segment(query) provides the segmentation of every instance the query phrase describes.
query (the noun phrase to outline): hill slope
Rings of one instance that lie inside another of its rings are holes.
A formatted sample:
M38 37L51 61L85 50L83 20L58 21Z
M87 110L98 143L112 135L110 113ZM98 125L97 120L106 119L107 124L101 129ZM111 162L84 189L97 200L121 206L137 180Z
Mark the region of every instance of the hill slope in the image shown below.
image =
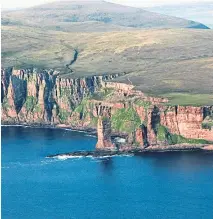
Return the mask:
M2 26L2 63L3 67L15 66L18 68L25 68L31 66L45 68L51 68L58 69L61 73L62 77L79 77L95 75L120 73L122 75L114 80L127 83L132 83L139 89L149 94L159 95L169 97L174 100L174 103L189 103L208 104L213 103L213 79L212 75L213 67L213 30L194 30L190 29L160 30L126 31L102 33L68 33L57 31L48 31L44 32L40 29L24 27L6 26ZM66 65L72 63L74 63L67 68Z
M17 25L21 26L42 27L46 29L69 31L69 32L84 31L106 31L139 28L194 28L205 29L209 28L200 23L170 16L163 15L132 7L124 6L99 0L84 1L80 0L81 1L67 1L55 2L27 9L15 11L5 12L2 15L2 25Z

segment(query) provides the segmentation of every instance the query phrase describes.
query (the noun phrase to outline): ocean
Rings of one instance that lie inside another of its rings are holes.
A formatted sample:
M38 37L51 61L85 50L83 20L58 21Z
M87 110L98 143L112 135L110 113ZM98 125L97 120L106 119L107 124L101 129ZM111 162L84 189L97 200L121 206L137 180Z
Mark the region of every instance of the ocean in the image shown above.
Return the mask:
M213 152L174 152L148 153L138 156L122 156L103 158L78 158L62 159L46 158L47 155L82 150L94 150L97 138L84 133L61 129L53 129L4 126L2 132L2 219L9 219L185 219L213 219Z

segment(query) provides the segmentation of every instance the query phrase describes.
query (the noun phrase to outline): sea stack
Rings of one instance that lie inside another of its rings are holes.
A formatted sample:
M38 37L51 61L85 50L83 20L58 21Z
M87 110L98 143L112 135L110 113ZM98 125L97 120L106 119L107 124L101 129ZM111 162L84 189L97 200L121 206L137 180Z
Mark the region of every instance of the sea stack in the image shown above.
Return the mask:
M98 141L96 145L96 149L101 150L108 150L115 149L115 145L112 143L111 138L111 123L109 118L105 117L99 116L97 126L97 131Z

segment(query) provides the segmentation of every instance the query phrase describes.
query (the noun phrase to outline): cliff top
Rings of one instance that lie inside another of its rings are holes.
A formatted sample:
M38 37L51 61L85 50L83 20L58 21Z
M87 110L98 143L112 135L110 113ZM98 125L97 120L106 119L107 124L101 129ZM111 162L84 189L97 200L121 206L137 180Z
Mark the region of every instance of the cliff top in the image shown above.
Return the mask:
M58 1L30 8L2 13L2 67L16 66L14 68L22 68L35 67L43 69L52 69L60 71L61 77L83 77L95 75L120 74L114 81L135 85L135 89L140 90L150 95L166 97L170 99L172 104L195 104L208 105L213 103L213 79L212 75L213 47L213 30L207 30L205 25L184 19L153 13L142 9L120 5L99 0L84 0L74 1Z
M119 73L124 76L117 77L114 81L134 84L135 88L152 95L157 95L170 98L174 104L179 104L183 102L187 104L206 104L208 105L213 103L213 79L212 75L213 65L213 30L179 29L143 30L111 32L79 33L71 33L48 30L44 32L42 29L17 26L2 26L2 67L16 66L18 68L25 68L31 66L45 68L52 68L60 71L62 77L82 77L94 75L111 74Z

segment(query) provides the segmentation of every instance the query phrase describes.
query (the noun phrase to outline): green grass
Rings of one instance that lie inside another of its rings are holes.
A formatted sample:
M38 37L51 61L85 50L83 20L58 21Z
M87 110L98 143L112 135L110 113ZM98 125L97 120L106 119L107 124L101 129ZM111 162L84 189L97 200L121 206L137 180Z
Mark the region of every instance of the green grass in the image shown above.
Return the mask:
M210 142L206 140L202 139L189 139L184 137L180 135L175 134L171 134L166 127L159 125L157 129L157 139L160 141L167 141L169 145L180 144L186 143L189 144L209 144Z
M66 97L67 98L71 96L72 95L72 91L71 88L67 87L60 87L60 97Z
M207 129L211 130L213 127L213 121L211 122L204 122L202 123L202 127L203 129Z
M86 108L87 103L88 105L88 100L89 99L85 98L81 101L80 105L79 103L78 105L74 110L74 112L83 113Z
M98 117L93 117L95 116L91 115L90 114L91 122L90 124L96 128L98 121Z
M122 75L112 80L113 82L132 83L136 90L140 90L149 95L166 97L170 100L169 104L174 105L213 105L213 80L212 76L213 62L213 30L189 30L179 29L132 31L103 32L83 33L73 33L58 31L51 31L47 29L34 28L23 26L2 26L2 67L18 66L19 68L32 66L40 68L49 68L60 71L60 77L69 78L89 77L95 75L116 74L118 73ZM73 71L71 73L65 66L73 59L75 48L79 53L77 60L71 67ZM102 93L96 98L110 98L110 91L109 95Z
M138 115L134 109L132 108L122 108L124 109L119 109L113 114L111 119L112 125L112 129L123 132L130 133L136 130L141 124L142 123Z
M2 58L13 56L15 52L13 51L5 51L7 52L2 52L1 55Z
M93 93L93 96L92 94L91 99L100 100L105 100L109 98L113 95L114 89L108 88L103 88L101 89L97 92Z
M146 109L147 109L151 106L151 102L147 101L142 101L144 100L137 99L134 103L139 106L141 106L145 108Z
M34 106L33 111L33 112L37 113L41 113L42 111L41 107L37 104L37 105Z
M180 93L169 93L171 94L166 94L162 96L165 97L169 99L169 102L165 104L170 105L187 105L202 106L207 104L208 105L212 105L213 103L213 95L209 94L198 94Z
M27 111L32 111L34 108L37 102L37 99L35 97L31 96L27 96L25 104Z
M72 114L66 110L62 109L59 109L59 115L58 113L59 118L62 122L66 122L70 116Z
M109 96L113 95L114 89L110 88L103 88L104 97L106 98L107 97L111 97Z
M2 25L13 25L37 27L39 26L45 30L51 29L52 30L63 30L69 32L93 32L108 31L124 29L129 30L136 28L183 28L192 27L201 23L199 23L190 21L185 19L168 16L164 16L160 14L147 11L137 8L130 7L103 1L96 2L96 1L57 1L48 4L22 10L6 11L2 13Z
M6 110L10 108L12 106L10 106L7 98L5 97L2 103L2 107Z
M88 96L88 98L84 98L81 102L74 110L74 112L80 113L79 114L81 118L81 119L86 118L89 114L88 108L93 109L91 104L90 103L89 101L88 103L89 98ZM92 116L90 112L90 114L90 119Z

